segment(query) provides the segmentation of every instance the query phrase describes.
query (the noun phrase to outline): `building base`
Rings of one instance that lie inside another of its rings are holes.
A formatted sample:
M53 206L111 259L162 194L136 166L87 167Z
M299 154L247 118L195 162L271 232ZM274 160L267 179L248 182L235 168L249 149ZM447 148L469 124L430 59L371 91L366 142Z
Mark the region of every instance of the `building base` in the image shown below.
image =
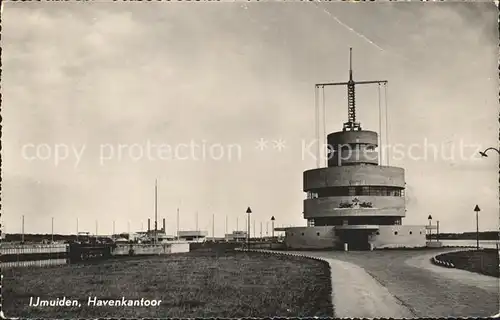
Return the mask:
M426 246L426 239L425 226L387 225L374 226L370 225L330 226L306 227L294 227L286 229L284 243L286 248L292 250L305 250L309 249L314 250L322 249L327 250L344 250L346 242L349 251L354 250L367 250L387 248L414 248Z

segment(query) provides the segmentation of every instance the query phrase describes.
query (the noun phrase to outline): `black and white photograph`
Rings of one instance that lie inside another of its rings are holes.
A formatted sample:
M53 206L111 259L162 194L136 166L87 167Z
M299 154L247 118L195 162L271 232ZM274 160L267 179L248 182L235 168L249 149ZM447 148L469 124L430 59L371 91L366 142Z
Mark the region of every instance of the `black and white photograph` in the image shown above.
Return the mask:
M104 318L383 318L406 319L417 318L500 317L500 215L499 8L495 1L228 1L1 1L1 312L1 318L91 319Z

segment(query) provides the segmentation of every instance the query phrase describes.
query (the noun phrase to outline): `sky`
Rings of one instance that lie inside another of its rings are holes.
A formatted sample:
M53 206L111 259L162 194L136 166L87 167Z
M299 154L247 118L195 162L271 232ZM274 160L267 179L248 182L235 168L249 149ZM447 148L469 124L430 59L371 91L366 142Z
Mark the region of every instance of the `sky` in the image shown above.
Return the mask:
M391 166L405 167L407 212L403 225L425 225L429 214L439 221L441 232L475 231L474 205L480 205L479 229L496 230L499 222L498 157L494 151L481 159L476 152L498 144L498 12L492 3L198 3L7 2L2 9L2 139L3 177L2 218L6 233L20 232L23 214L27 233L50 233L52 217L56 233L75 233L77 218L80 231L96 232L109 235L115 220L116 232L146 227L147 218L154 218L154 184L158 178L158 217L167 219L167 234L176 231L176 212L179 207L180 230L194 229L198 211L198 228L211 232L214 215L216 237L228 230L245 229L246 209L250 206L258 235L262 221L264 234L272 215L279 225L304 225L302 171L317 167L314 150L307 147L316 138L314 83L347 80L349 47L353 48L354 80L388 80L386 101L388 122L382 131L383 140L404 152L389 151ZM379 131L379 99L377 85L356 87L357 114L363 129ZM325 126L320 132L339 131L347 118L346 87L325 88Z

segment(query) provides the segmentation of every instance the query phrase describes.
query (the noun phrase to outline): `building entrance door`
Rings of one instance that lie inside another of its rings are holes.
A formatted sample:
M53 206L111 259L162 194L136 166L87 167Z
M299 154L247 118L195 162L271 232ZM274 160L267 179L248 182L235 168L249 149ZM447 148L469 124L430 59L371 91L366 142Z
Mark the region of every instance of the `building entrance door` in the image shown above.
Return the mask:
M339 230L339 247L343 250L344 246L344 242L348 244L348 251L359 251L370 250L369 237L372 232L369 230Z

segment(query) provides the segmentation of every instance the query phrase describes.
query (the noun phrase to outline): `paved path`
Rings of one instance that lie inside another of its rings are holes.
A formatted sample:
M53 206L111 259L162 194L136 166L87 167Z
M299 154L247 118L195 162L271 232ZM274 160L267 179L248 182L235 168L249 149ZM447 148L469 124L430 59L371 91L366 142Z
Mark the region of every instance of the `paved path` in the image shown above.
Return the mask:
M413 316L411 312L392 296L389 291L374 279L361 268L351 263L332 259L325 259L330 265L333 277L332 278L332 298L334 307L335 317L344 318L373 318L377 317L390 318L408 318Z
M430 272L436 273L443 277L449 278L459 282L466 286L473 286L487 291L493 294L499 294L500 278L496 278L455 268L448 268L437 266L429 262L432 257L436 255L435 253L431 253L422 255L404 260L407 265L426 270Z
M499 312L499 287L497 278L472 274L463 270L442 268L432 265L428 259L432 256L450 250L433 250L432 252L402 251L345 252L301 252L304 254L328 259L332 267L332 282L336 317L388 317L386 307L393 309L389 312L402 315L396 317L489 317ZM354 269L352 264L359 267Z

